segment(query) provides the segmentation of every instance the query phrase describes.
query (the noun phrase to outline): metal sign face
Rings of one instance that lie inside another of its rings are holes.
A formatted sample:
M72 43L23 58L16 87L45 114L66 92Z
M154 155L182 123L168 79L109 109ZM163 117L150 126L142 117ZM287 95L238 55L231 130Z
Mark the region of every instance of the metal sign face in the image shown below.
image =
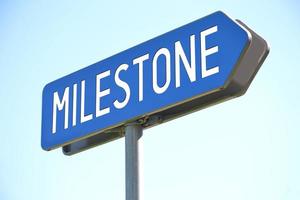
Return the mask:
M78 71L50 83L46 85L43 91L42 116L42 149L49 150L62 146L68 155L108 141L122 137L122 125L139 119L144 120L144 126L151 126L151 119L158 116L161 121L169 120L190 112L244 93L267 54L268 50L267 43L248 28L233 20L223 13L219 11L131 48Z

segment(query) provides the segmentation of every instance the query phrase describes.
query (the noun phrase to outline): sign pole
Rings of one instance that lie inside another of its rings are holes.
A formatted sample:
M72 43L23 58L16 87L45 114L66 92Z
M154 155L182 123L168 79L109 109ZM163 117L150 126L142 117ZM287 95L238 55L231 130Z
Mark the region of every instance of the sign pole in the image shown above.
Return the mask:
M126 159L126 200L139 200L140 198L139 187L140 182L139 165L139 155L140 157L139 151L140 141L139 141L142 136L143 130L142 126L138 123L136 122L134 123L130 123L126 125L125 130L125 137Z

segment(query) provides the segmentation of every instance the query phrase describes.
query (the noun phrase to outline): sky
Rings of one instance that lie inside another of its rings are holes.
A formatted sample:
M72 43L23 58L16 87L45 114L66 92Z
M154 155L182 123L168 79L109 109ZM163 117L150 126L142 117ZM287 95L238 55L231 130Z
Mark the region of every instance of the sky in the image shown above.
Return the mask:
M142 170L143 174L142 195L144 200L160 199L251 200L298 200L300 196L300 146L299 121L300 109L298 103L300 96L299 60L300 28L299 15L300 3L294 0L217 1L188 0L182 1L87 1L12 1L0 0L0 111L0 134L1 138L0 155L0 200L16 200L93 199L116 200L125 199L125 153L124 138L94 148L73 156L66 156L58 149L48 152L41 149L41 121L42 89L47 83L171 30L219 10L223 11L234 19L240 19L265 39L270 44L270 53L245 95L146 130L142 138L143 148Z

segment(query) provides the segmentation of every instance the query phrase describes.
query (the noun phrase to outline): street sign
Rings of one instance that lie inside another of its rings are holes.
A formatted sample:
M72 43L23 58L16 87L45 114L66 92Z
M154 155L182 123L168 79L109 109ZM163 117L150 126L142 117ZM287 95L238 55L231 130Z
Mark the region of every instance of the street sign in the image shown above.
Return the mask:
M47 84L43 91L42 116L42 148L47 151L64 145L64 152L70 155L89 148L124 136L124 125L138 120L143 127L149 127L157 123L167 121L208 106L244 94L252 80L268 53L268 47L266 42L241 22L233 20L223 13L219 11L169 32L96 63L78 71Z

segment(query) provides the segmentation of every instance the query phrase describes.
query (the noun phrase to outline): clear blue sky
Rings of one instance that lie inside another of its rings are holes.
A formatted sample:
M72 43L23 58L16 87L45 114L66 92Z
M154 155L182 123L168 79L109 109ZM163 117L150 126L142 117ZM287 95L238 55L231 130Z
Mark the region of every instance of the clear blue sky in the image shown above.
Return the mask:
M270 1L264 0L242 1L202 1L198 0L172 1L36 1L0 1L0 132L1 136L0 157L0 200L20 200L92 199L115 200L125 199L124 138L71 157L64 156L59 149L49 152L43 151L40 146L41 108L41 98L43 86L47 83L149 39L221 9L234 18L240 19L266 39L271 47L271 52L246 94L241 97L172 121L145 131L143 139L144 149L143 163L144 189L144 200L170 199L174 200L191 199L220 200L298 200L300 196L300 134L299 121L300 109L299 102L300 70L299 66L300 50L300 3L295 0Z

